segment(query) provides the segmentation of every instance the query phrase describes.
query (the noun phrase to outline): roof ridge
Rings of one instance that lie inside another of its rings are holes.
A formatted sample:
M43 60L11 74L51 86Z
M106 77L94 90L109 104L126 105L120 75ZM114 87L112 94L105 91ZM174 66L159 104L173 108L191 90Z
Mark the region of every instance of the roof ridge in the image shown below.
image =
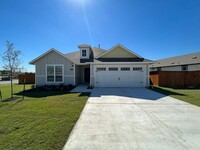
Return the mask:
M65 55L66 55L70 54L75 53L80 51L73 51L75 52L66 53Z

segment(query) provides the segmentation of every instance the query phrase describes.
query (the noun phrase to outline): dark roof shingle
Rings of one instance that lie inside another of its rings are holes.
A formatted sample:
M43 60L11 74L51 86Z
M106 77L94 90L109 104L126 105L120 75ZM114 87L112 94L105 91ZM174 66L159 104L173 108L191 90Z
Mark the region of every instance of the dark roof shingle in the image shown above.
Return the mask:
M197 53L193 53L179 56L173 57L168 58L164 59L157 60L156 63L152 64L150 67L154 68L155 67L161 67L174 66L183 65L196 64L200 64L200 52L195 52Z
M91 58L87 59L80 59L80 51L73 52L65 55L68 57L69 57L77 63L93 62L152 62L152 61L147 59L141 58L101 58L95 59L99 56L108 51L100 48L93 47L91 48L93 53L92 55L94 55L89 57Z

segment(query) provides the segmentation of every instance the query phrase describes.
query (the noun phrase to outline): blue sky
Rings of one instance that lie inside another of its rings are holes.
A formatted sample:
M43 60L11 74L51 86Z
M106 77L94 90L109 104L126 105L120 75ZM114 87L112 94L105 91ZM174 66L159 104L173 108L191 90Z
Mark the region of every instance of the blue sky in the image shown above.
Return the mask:
M6 50L5 43L6 40L12 41L15 45L15 48L22 50L22 55L23 65L27 71L34 71L34 66L28 64L28 62L45 52L51 48L55 48L63 53L67 53L73 51L78 50L77 45L79 44L86 43L97 47L100 43L102 48L107 49L118 43L123 45L133 51L146 58L154 60L168 57L200 51L200 0L0 0L0 55ZM0 68L2 65L2 61L0 61Z

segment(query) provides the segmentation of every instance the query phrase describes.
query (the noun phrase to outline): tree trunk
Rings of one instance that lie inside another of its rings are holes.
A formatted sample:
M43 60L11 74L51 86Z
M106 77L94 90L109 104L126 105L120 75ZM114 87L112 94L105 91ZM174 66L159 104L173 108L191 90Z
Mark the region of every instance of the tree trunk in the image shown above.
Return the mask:
M10 75L11 85L11 98L13 98L13 83L12 78L13 80L13 75L12 70Z

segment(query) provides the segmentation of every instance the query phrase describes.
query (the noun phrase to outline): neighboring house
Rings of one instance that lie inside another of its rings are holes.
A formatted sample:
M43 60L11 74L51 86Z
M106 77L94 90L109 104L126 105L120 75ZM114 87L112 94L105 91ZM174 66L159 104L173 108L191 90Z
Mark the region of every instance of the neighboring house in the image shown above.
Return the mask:
M31 61L30 64L35 65L36 79L36 85L48 85L71 84L76 85L86 83L91 86L96 87L145 87L149 86L149 65L153 62L150 60L148 60L129 50L123 46L119 44L115 46L108 50L104 50L99 48L92 47L86 44L78 45L79 51L67 54L63 54L55 49L51 49L42 55Z
M184 55L173 57L168 58L155 61L157 62L155 63L150 65L150 70L153 71L195 71L200 70L200 52L195 52L197 53L193 53L185 55Z

